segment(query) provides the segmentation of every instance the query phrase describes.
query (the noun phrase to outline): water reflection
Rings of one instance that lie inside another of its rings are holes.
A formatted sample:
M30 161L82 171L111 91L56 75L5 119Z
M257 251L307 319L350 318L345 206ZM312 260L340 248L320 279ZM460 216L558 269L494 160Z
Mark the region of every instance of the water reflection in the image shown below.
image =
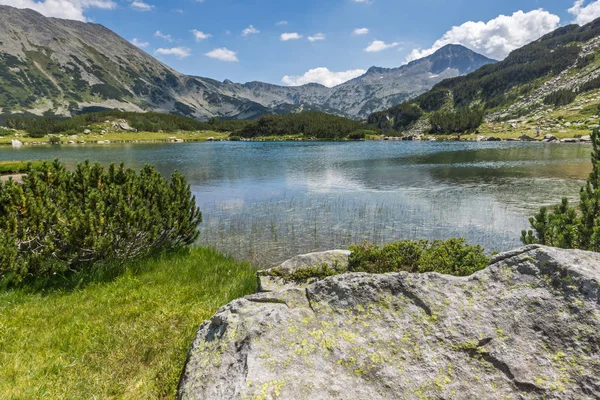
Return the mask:
M589 161L590 147L582 145L523 143L436 143L368 142L364 143L250 143L142 144L96 146L24 147L18 151L0 147L0 160L60 158L69 165L87 159L105 164L123 161L129 166L138 168L149 162L166 175L177 169L187 176L205 217L201 230L201 243L214 246L237 257L251 259L262 264L272 264L299 253L347 246L365 240L381 243L404 238L444 238L462 236L491 250L505 250L519 245L519 231L528 226L527 219L541 204L555 204L565 195L576 199L579 188L591 169Z

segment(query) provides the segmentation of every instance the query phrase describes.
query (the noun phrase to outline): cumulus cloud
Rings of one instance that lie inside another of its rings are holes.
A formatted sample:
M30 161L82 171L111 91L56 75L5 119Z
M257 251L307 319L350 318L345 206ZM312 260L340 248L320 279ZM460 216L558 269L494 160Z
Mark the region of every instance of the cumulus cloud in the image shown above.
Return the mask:
M256 34L260 33L260 30L256 29L253 25L250 25L249 27L243 30L242 35L243 36L245 37L251 34Z
M587 0L576 0L574 5L567 11L575 17L574 22L580 25L584 25L600 17L600 0L594 1L584 6Z
M151 5L140 0L136 0L131 3L131 7L134 9L138 11L150 11L154 9L156 7L153 5Z
M361 35L365 35L369 33L370 32L368 28L358 28L353 31L353 35L357 36Z
M280 35L281 41L297 40L302 38L302 35L298 34L300 33L284 33Z
M174 40L172 36L168 34L164 34L159 30L157 30L154 34L155 37L163 39L169 42L173 42Z
M108 10L116 8L117 4L111 0L43 0L39 1L29 0L0 0L0 5L6 5L18 8L27 8L32 9L48 17L52 17L84 21L88 21L84 14L85 10L92 8L98 8Z
M327 68L323 67L318 67L320 68L311 69L301 76L283 76L282 81L285 85L292 86L298 86L310 83L318 83L328 87L333 87L355 78L364 74L367 70L360 69L337 72L331 71Z
M208 57L219 60L227 62L238 62L239 60L237 56L236 52L233 51L226 48L217 48L205 54Z
M312 36L308 36L307 39L312 42L325 40L326 38L325 34L321 33L318 33Z
M195 29L194 29L190 32L192 32L196 40L196 41L200 41L212 37L212 35L203 32Z
M527 44L556 29L561 21L559 17L542 9L526 12L518 11L509 16L501 15L487 22L479 21L480 22L469 21L459 26L455 26L447 32L428 49L414 49L406 59L410 61L428 56L444 46L450 44L461 44L477 52L498 60L504 59L510 52Z
M372 42L371 42L368 47L364 49L364 51L369 52L378 52L392 48L399 46L400 44L399 42L387 43L383 41L376 40Z
M288 25L288 21L284 20L276 22L276 24L274 25L280 26L284 25Z
M154 54L157 55L172 55L180 59L182 59L190 56L192 51L188 48L184 47L174 47L172 48L160 48L156 50Z
M137 39L138 38L134 38L129 42L136 46L141 48L145 48L149 46L149 44L148 42L144 42Z

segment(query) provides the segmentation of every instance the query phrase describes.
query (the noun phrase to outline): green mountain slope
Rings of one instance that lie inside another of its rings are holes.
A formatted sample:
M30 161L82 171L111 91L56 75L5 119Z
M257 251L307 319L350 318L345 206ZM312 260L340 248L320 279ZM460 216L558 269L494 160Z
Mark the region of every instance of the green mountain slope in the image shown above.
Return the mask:
M428 92L411 101L382 112L371 114L369 122L387 129L403 130L419 133L426 130L438 131L440 118L453 118L458 125L467 128L478 113L483 113L487 122L515 120L533 123L545 120L544 115L550 116L559 110L574 108L573 113L599 100L593 95L600 86L600 19L584 26L571 25L560 28L532 43L512 52L506 59L498 63L485 66L470 74L440 82ZM461 128L448 130L459 132Z

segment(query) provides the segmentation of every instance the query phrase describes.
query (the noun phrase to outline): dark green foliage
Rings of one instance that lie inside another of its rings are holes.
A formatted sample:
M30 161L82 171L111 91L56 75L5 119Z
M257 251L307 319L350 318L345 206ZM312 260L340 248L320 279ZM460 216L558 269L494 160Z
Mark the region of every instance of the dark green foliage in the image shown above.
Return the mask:
M234 133L247 138L266 136L278 136L302 134L307 137L312 137L324 139L333 139L346 137L351 133L364 128L363 123L336 116L317 112L302 113L285 115L266 115L251 123Z
M91 87L90 91L92 95L97 95L105 99L113 99L122 100L122 96L126 96L128 93L108 84L96 84Z
M573 102L576 98L577 94L571 90L567 89L562 89L552 93L548 95L544 98L544 104L556 106L564 106L569 104Z
M387 130L387 129L402 130L408 127L418 120L423 114L422 110L417 105L410 103L402 103L386 111L375 113L369 116L368 123L377 127L377 128Z
M423 111L428 112L438 111L443 107L450 97L450 91L443 88L441 89L432 90L423 94L416 98L413 102L419 105L419 106Z
M210 129L219 132L234 132L239 131L243 129L254 122L250 120L223 120L215 118L211 118L208 122Z
M41 117L30 114L26 116L8 116L5 123L9 128L27 131L31 137L43 137L50 134L57 134L67 132L80 131L95 123L100 123L112 119L123 119L128 121L131 126L139 131L154 132L162 131L166 132L211 130L219 132L230 132L243 129L254 122L252 121L235 121L212 119L207 122L202 122L195 119L179 115L151 112L147 113L125 112L115 110L97 108L99 109L87 108L84 113L71 118L57 117Z
M158 250L174 248L192 243L197 237L197 226L201 220L201 215L184 177L175 172L169 182L148 165L139 172L112 165L107 170L98 164L82 163L73 171L67 171L60 162L56 161L31 170L21 185L11 180L0 184L0 252L2 259L0 266L0 280L17 283L26 280L44 279L56 274L65 275L90 270L104 263L120 263Z
M441 111L433 113L430 117L431 131L433 133L447 134L454 133L461 133L475 130L480 126L483 121L484 113L481 109L462 108L455 111Z
M490 259L484 254L484 249L479 246L468 245L464 239L452 239L445 241L402 241L388 244L382 247L377 246L367 243L350 247L352 253L350 257L348 271L353 272L383 273L405 271L414 273L435 272L458 276L468 276L486 267Z
M9 128L25 130L33 137L42 137L49 134L55 134L72 131L83 130L91 124L103 122L108 119L124 119L128 121L131 126L139 131L157 132L161 130L165 132L172 132L180 130L187 131L208 130L212 129L212 126L194 119L176 115L156 113L141 113L114 111L106 111L82 114L71 118L57 118L45 117L41 118L29 117L25 118L21 117L15 117L7 119L7 125Z
M485 268L489 263L489 258L486 256L483 247L467 245L465 239L458 239L454 238L446 241L434 241L425 251L419 262L418 268L420 273L429 272L436 272L449 275L460 276L469 276L476 272Z
M370 130L359 130L351 133L347 135L347 138L351 140L362 140L366 139L367 135L372 134L377 132Z
M343 273L347 272L347 270L334 268L325 263L324 265L313 267L306 267L297 269L290 274L283 272L277 268L269 270L269 276L278 277L291 282L305 282L311 280L318 280Z
M576 67L581 69L584 68L596 60L595 59L596 56L593 52L592 54L588 54L587 56L580 58L577 62Z
M569 205L568 199L564 199L560 205L555 206L550 214L546 207L542 207L538 213L529 219L532 230L522 232L521 240L525 244L539 244L565 248L575 248L600 252L600 130L596 129L592 134L593 144L592 163L593 169L588 178L586 186L581 189L580 195L579 210Z
M591 80L583 84L580 88L580 92L585 92L595 90L600 88L600 76L596 78Z

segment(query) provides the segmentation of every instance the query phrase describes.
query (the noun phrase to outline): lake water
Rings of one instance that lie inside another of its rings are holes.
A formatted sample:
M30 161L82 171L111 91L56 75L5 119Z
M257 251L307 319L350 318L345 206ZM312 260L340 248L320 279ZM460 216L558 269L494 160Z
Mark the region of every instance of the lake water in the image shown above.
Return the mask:
M527 219L542 205L556 204L564 196L576 199L580 188L591 168L589 160L591 147L586 145L503 142L483 143L453 142L353 142L331 143L318 142L268 143L216 142L217 143L96 145L48 147L0 148L0 160L28 160L60 158L69 166L86 159L105 163L125 161L126 165L137 168L149 162L167 175L176 169L186 175L203 213L200 242L217 248L238 258L249 259L262 266L269 266L297 254L313 251L340 248L367 240L380 243L403 239L442 239L461 236L492 251L503 251L519 246L520 230L528 228Z

